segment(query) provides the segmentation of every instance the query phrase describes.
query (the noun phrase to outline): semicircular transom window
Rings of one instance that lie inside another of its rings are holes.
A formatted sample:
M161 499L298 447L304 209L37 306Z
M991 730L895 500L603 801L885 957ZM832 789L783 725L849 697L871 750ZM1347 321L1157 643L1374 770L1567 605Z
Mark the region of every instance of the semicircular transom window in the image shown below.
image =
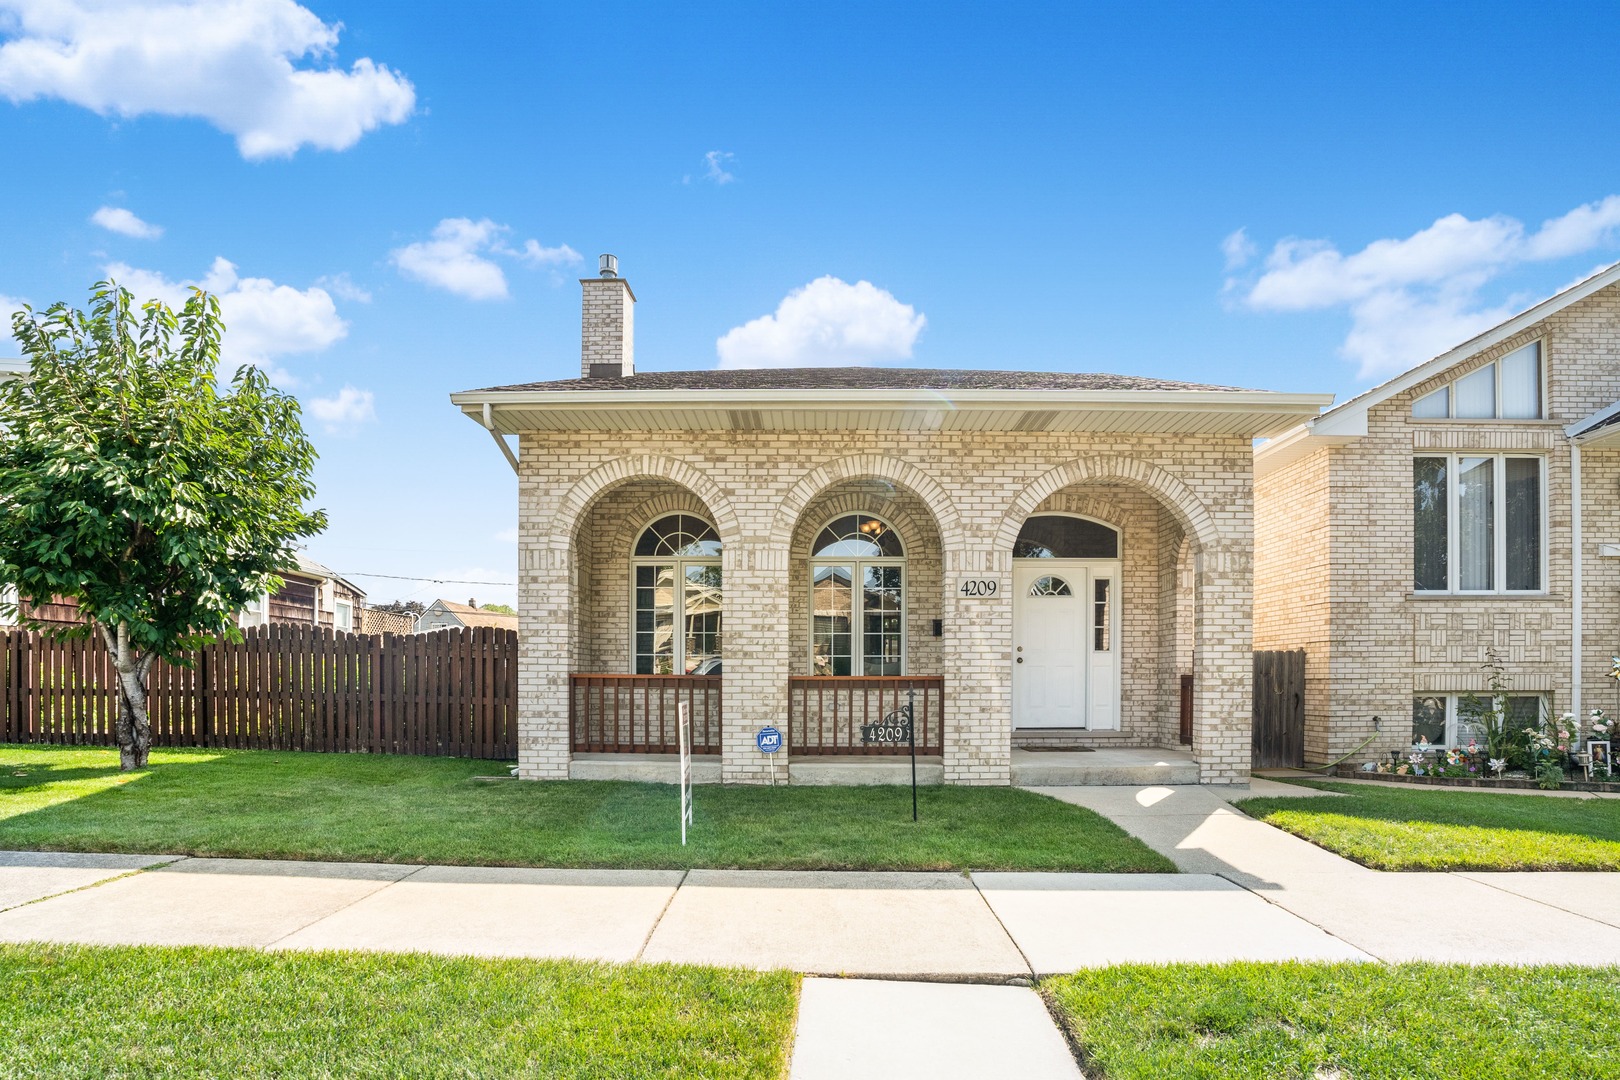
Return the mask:
M643 531L637 542L634 552L635 556L716 557L721 554L722 544L713 526L701 517L688 514L670 514L656 520Z
M884 522L873 516L861 514L851 514L839 517L827 525L816 538L812 548L813 557L843 557L858 558L903 557L903 548L898 534Z
M1015 558L1100 559L1115 559L1119 557L1119 536L1117 530L1105 524L1087 519L1054 514L1032 516L1027 519L1017 539L1013 553Z
M1072 595L1072 591L1067 581L1060 577L1048 575L1036 579L1030 586L1029 595L1033 597L1066 597Z

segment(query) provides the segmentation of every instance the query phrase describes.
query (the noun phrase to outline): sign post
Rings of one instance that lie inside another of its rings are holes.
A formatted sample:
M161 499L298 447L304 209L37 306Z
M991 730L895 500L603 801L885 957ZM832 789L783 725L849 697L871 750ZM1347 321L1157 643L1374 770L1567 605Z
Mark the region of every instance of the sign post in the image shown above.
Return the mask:
M690 708L690 702L680 701L677 706L679 738L680 825L682 846L686 846L688 826L692 819Z
M908 697L906 727L910 752L913 817L914 824L918 820L915 738L914 726L915 722L915 689L907 689Z

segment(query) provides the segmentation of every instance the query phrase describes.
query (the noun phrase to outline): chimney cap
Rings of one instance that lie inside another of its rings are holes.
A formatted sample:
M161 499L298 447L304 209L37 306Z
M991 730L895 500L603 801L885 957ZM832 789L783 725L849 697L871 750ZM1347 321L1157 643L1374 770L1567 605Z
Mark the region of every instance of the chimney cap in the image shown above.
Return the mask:
M604 253L599 256L599 273L602 278L613 278L618 276L618 261L615 255Z

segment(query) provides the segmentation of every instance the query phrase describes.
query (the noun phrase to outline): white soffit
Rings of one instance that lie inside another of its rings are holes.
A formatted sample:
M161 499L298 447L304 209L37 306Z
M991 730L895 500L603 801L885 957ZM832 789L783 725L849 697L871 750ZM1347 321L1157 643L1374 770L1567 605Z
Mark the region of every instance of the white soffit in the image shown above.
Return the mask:
M505 434L551 430L945 430L1174 433L1264 437L1288 431L1332 403L1332 395L1275 393L1260 391L940 390L838 390L582 391L475 391L450 395L452 403L482 426L486 403L496 431Z

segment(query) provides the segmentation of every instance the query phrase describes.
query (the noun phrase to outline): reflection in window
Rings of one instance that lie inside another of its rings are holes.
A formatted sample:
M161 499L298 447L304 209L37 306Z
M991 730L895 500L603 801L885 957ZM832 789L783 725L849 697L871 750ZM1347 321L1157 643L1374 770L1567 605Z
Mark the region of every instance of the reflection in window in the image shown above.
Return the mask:
M811 673L815 675L904 675L905 615L903 545L898 534L885 522L869 514L848 514L833 520L819 533L812 548L811 577Z
M1062 578L1048 575L1040 577L1033 582L1027 594L1033 597L1047 596L1058 597L1065 597L1073 594L1067 581Z
M712 525L696 515L670 514L652 523L642 533L634 547L633 668L638 675L715 674L719 673L723 636L723 597L719 539Z
M1034 515L1026 520L1014 546L1014 558L1113 559L1118 557L1119 543L1117 530L1100 522L1058 514Z

